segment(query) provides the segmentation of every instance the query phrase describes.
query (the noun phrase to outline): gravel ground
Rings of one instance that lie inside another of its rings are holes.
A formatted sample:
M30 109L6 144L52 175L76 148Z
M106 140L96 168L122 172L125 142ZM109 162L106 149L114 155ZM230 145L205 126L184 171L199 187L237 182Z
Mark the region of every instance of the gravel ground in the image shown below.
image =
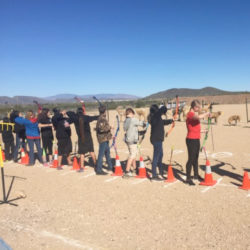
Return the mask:
M71 170L69 166L65 166L63 171L41 167L38 163L33 167L27 167L19 164L5 163L4 167L7 187L11 184L12 176L16 176L10 193L9 200L26 195L27 197L12 201L19 206L0 205L0 237L14 249L128 249L250 249L250 192L237 188L241 184L244 170L250 171L250 125L244 121L245 109L244 105L219 105L214 107L215 111L224 111L217 125L213 125L214 152L210 134L207 143L208 156L212 166L213 176L218 184L210 188L198 185L191 187L183 183L185 176L185 165L187 158L185 142L186 129L184 122L177 122L176 126L164 143L164 156L163 161L166 166L169 162L171 146L174 146L173 167L177 181L173 183L157 182L152 183L147 179L138 179L134 178L124 179L120 177L104 176L95 176L91 165L84 173L78 173ZM123 139L123 132L121 128L118 138L118 145L120 160L124 167L127 155L127 149ZM142 145L142 153L145 159L152 158L152 146L149 140L148 132ZM234 114L242 115L242 121L237 127L225 125L228 117ZM204 176L205 159L203 153L200 156L200 174ZM111 124L115 124L115 111L110 112ZM96 154L98 147L95 134L93 130L93 136ZM150 173L151 166L149 161L144 161ZM73 129L72 142L77 140ZM116 157L112 149L112 158Z

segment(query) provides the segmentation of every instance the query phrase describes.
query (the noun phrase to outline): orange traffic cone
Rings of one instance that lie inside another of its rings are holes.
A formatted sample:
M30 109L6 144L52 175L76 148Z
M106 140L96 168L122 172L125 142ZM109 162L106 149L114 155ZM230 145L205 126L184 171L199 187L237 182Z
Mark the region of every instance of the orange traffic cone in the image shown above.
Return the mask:
M51 168L57 168L58 166L58 152L59 151L55 150L53 162L53 166L52 164Z
M248 174L245 170L243 178L243 182L242 186L238 187L241 189L248 190L250 190L250 180L248 176Z
M176 178L174 177L173 170L171 165L169 165L168 168L168 175L165 181L166 182L172 182L176 181Z
M116 155L116 159L115 172L112 174L110 175L115 176L123 176L123 172L120 162L119 157L120 156Z
M215 180L213 180L211 169L210 163L208 159L206 162L206 164L205 177L203 182L200 182L200 185L211 186L215 185L218 182Z
M25 158L25 164L29 164L29 156L27 152L26 151Z
M80 170L80 167L78 163L78 162L76 155L73 160L73 168L72 166L71 170Z
M136 176L136 178L147 178L147 174L143 159L142 155L140 158L139 174L139 175Z
M21 162L20 163L24 165L29 164L29 157L27 153L26 154L23 148L21 148Z
M5 154L3 149L2 152L2 160L5 161Z

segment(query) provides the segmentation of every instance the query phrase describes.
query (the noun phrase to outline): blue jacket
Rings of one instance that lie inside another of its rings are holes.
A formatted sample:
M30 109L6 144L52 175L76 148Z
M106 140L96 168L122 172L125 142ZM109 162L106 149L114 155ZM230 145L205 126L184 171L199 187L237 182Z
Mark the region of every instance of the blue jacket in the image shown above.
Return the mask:
M40 137L40 131L38 125L37 121L36 123L35 121L34 123L27 119L21 117L17 117L16 119L15 117L15 122L17 123L25 126L26 136L29 139L39 139Z

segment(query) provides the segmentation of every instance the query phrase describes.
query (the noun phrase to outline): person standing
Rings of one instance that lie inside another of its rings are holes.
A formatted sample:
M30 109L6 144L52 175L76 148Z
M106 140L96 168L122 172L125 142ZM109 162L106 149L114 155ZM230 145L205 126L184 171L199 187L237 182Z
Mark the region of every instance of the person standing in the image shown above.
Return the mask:
M54 128L56 131L56 136L58 144L58 168L56 169L61 170L62 168L62 156L66 156L68 164L68 165L72 166L72 160L71 162L70 154L72 151L71 131L70 124L72 122L68 116L67 115L65 110L59 111L61 110L54 109L54 116L52 117L52 121Z
M34 114L32 110L31 110L27 112L26 117L26 118L21 117L17 117L15 118L15 122L21 125L24 125L25 127L25 131L29 147L29 166L33 166L35 164L34 151L34 143L36 146L37 150L38 158L41 164L43 164L42 153L42 151L40 143L40 131L38 127L37 119Z
M80 155L80 167L83 171L84 167L84 162L85 154L89 152L92 158L94 166L96 166L96 156L94 152L93 140L92 137L91 133L90 122L97 120L99 116L89 116L84 114L84 112L83 108L78 108L76 113L69 111L68 110L67 115L74 124L75 126L76 132L78 136L78 152Z
M200 119L202 119L209 116L211 112L207 112L203 114L198 114L201 108L200 103L198 100L193 100L191 103L191 107L189 112L188 112L186 121L187 131L186 142L188 153L188 160L186 164L186 183L189 185L195 185L191 178L191 171L193 166L194 176L194 180L197 180L202 181L202 179L199 175L198 170L198 162L200 147L200 136L201 132L208 132L205 130L206 131L201 131Z
M14 153L13 158L14 158L14 162L17 162L18 160L18 154L20 146L27 152L26 147L26 142L25 126L17 123L15 122L15 118L21 116L20 112L16 110L12 110L14 111L10 114L10 121L11 123L15 123L14 128L14 132L16 135L15 145L14 149Z
M165 115L167 111L166 105L162 105L159 109L158 105L154 104L150 107L150 113L148 117L148 121L151 126L151 130L150 141L153 146L154 151L153 151L152 172L152 176L151 180L154 181L162 181L163 179L163 169L162 165L163 151L163 143L165 135L164 134L164 126L168 125L173 123L173 119L163 120L161 115ZM160 177L157 174L156 169L158 165Z
M43 161L46 162L47 162L47 154L48 154L50 165L52 162L52 157L53 151L52 153L53 141L53 135L51 118L49 116L49 109L43 107L38 116L38 125L41 130L42 140L43 149L45 152L45 156L43 157ZM48 162L47 165L49 165Z
M138 146L137 146L139 139L139 133L138 128L139 126L143 127L147 126L145 122L141 121L135 117L135 113L133 109L131 108L127 108L125 114L126 112L126 118L124 122L125 140L126 143L129 151L129 155L126 166L126 170L124 176L125 177L131 177L133 176L131 172L130 173L131 167L132 164L134 172L136 169L136 159L138 151Z
M112 166L110 154L109 140L112 138L111 129L111 127L106 117L106 107L104 106L100 106L99 108L100 116L97 121L96 128L97 137L99 144L99 150L97 163L96 174L99 175L106 175L107 173L102 170L103 156L105 155L108 166L108 171L112 173Z
M14 148L14 143L13 128L11 125L7 125L5 124L0 127L2 135L2 139L4 143L4 147L5 155L6 160L10 161L13 160ZM4 123L9 123L10 121L8 117L4 117L3 120Z

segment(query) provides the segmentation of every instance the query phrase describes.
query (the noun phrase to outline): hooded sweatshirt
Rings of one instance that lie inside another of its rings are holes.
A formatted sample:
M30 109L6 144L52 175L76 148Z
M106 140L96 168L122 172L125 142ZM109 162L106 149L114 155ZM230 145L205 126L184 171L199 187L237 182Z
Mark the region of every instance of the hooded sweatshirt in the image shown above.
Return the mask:
M161 116L166 113L167 110L165 106L155 110L154 113L150 113L149 118L149 122L151 126L151 134L150 139L151 143L159 142L160 141L164 141L164 126L167 125L171 124L173 121L172 119L164 120L163 120Z
M25 131L27 139L40 139L40 131L38 125L36 117L29 120L22 117L16 117L15 120L15 122L21 125L24 125L25 127Z
M124 122L125 140L126 143L131 144L136 144L138 142L139 138L138 126L143 126L144 124L144 122L143 121L139 121L137 118L133 117L127 117L125 121Z

